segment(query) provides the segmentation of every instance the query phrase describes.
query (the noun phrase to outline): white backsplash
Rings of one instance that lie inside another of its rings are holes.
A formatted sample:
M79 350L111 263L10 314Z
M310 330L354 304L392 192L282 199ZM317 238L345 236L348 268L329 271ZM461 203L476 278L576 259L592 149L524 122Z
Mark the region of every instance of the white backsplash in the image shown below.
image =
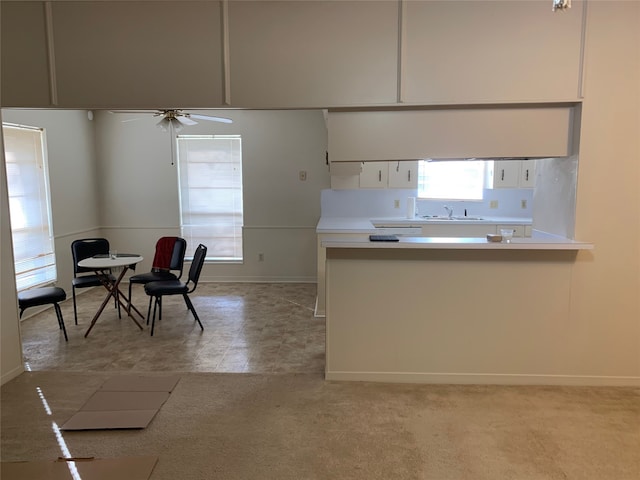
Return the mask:
M537 230L573 239L575 226L576 190L578 167L578 155L560 159L555 158L538 160L537 174L546 181L537 183L535 191L535 213L533 227Z
M416 196L416 191L407 189L382 189L336 190L326 189L321 191L321 215L328 217L406 217L407 209L407 198ZM445 205L453 207L455 215L464 215L466 209L468 216L489 216L525 218L532 218L533 204L533 189L484 189L484 201L442 201L417 199L416 205L417 215L446 215ZM497 202L497 208L491 208L491 201ZM522 201L526 202L526 208L522 208ZM399 206L395 207L396 199Z

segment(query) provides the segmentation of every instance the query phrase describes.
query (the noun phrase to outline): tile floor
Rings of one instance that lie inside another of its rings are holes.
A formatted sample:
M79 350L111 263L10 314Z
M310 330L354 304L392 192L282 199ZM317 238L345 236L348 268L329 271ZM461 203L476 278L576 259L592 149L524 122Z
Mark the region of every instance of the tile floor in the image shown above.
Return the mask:
M66 343L51 308L26 319L21 324L24 358L27 369L34 371L44 370L138 372L160 371L168 372L322 373L324 369L325 319L313 316L316 292L316 284L268 283L201 283L191 297L204 327L202 332L180 296L166 297L163 301L163 320L157 320L153 338L145 324L143 332L125 315L120 320L111 301L86 339L84 335L96 310L104 297L105 289L84 290L77 296L79 325L74 325L73 306L71 297L61 304L69 339ZM136 285L133 292L134 304L146 316L148 301L142 286Z

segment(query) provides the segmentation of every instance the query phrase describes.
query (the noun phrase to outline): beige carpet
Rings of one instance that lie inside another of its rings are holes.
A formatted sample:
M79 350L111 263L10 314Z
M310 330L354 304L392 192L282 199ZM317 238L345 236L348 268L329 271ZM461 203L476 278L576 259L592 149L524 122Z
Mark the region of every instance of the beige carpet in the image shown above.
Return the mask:
M232 479L370 479L497 480L588 479L637 480L640 476L640 388L580 388L401 385L325 382L320 375L293 374L269 375L209 373L184 373L173 393L147 429L136 431L63 432L62 438L71 455L103 457L159 455L151 480ZM2 461L55 459L63 453L51 425L62 425L113 372L97 373L29 372L2 386L1 439ZM47 415L43 402L47 402L52 415Z

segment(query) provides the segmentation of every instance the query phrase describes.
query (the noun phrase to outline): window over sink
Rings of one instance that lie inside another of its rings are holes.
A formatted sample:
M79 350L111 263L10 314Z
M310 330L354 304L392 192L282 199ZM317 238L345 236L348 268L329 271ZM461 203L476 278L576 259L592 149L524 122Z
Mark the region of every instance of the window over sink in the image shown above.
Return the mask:
M479 201L483 200L485 173L485 161L477 160L451 160L441 161L428 159L419 161L418 170L418 182L417 197L423 199L446 200L462 200Z

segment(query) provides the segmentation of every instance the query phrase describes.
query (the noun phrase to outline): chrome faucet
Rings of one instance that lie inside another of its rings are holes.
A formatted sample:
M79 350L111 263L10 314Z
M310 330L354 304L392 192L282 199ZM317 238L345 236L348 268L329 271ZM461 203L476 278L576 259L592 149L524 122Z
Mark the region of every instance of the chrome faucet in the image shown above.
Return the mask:
M453 208L446 205L444 207L447 212L448 216L448 218L452 218L454 209Z

